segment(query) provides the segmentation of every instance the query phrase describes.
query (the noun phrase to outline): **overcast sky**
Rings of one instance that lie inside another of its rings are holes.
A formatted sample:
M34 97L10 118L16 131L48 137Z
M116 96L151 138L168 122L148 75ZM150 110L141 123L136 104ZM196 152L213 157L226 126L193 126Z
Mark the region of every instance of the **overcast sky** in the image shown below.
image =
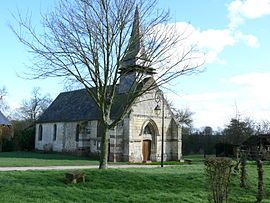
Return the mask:
M174 102L175 106L179 108L188 108L195 113L193 117L195 127L210 126L215 128L222 127L229 122L230 118L234 117L237 109L243 118L248 117L257 120L270 120L270 96L268 89L270 85L270 0L160 0L159 7L170 9L173 22L179 30L186 29L190 34L189 40L197 44L199 49L205 54L205 62L202 73L180 78L173 83L173 92L167 92L167 97ZM51 79L30 81L19 78L17 74L27 70L27 65L31 65L31 56L19 42L7 25L14 22L11 14L19 11L23 13L31 12L34 24L38 25L40 20L40 13L53 8L54 0L9 0L11 1L0 1L0 87L5 86L8 91L7 101L12 108L18 107L22 99L29 97L33 87L41 87L42 92L50 94L53 99L63 90L63 83L56 79Z

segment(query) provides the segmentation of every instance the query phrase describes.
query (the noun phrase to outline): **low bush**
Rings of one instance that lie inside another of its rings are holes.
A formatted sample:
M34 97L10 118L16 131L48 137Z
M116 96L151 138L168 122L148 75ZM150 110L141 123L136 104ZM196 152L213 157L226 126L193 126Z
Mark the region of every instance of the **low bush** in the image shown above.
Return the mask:
M219 158L213 157L212 157L205 160L205 168L207 179L207 180L209 187L209 191L210 193L209 198L210 202L219 203L227 202L228 198L228 188L230 180L231 172L233 165L232 161L231 159L218 157Z

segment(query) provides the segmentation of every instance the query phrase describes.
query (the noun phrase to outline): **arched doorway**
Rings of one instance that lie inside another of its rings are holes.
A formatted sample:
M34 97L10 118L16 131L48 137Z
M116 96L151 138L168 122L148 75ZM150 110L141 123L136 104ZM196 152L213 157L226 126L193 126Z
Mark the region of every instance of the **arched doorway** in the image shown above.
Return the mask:
M155 157L156 153L156 142L157 128L155 123L151 120L146 122L142 129L142 156L143 162L153 161L153 157Z
M143 162L145 162L150 161L151 149L151 141L149 140L143 140L143 151L142 149L143 153L142 151L143 157Z

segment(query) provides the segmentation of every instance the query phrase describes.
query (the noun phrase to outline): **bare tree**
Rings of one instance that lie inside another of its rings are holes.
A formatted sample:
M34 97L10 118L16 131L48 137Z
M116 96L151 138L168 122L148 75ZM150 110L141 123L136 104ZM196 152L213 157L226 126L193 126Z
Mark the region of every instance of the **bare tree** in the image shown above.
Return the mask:
M270 132L270 121L266 120L262 120L262 121L255 122L254 127L256 134L269 134Z
M31 98L29 100L25 100L23 101L21 106L19 109L19 117L25 120L32 122L36 121L41 114L45 111L52 101L52 100L48 94L46 95L41 95L40 90L40 88L37 88L37 87L33 89Z
M192 117L194 114L195 113L191 111L187 108L185 109L175 109L175 115L177 119L179 122L180 123L186 126L187 127L192 127L193 120Z
M241 120L232 118L230 122L223 131L222 133L227 143L239 145L249 137L254 134L254 130L253 121L252 121L249 119Z
M0 100L2 100L5 95L6 97L7 91L5 87L4 87L3 86L0 90Z
M157 0L72 0L61 0L56 10L43 16L44 33L39 34L32 25L29 17L23 18L21 14L15 16L19 25L19 29L11 28L22 43L28 47L34 57L35 61L31 70L31 78L61 77L79 82L86 88L89 95L97 104L100 114L100 120L102 128L100 168L107 168L107 162L109 130L114 128L130 111L132 106L140 96L149 91L154 91L160 86L182 75L195 72L202 62L195 62L196 56L194 46L184 46L187 36L184 32L177 33L174 25L168 23L170 13L156 9ZM116 102L121 103L121 108L116 117L112 118L112 107Z
M5 101L5 98L7 94L7 91L5 87L2 87L0 90L0 111L4 111L8 109L8 106Z

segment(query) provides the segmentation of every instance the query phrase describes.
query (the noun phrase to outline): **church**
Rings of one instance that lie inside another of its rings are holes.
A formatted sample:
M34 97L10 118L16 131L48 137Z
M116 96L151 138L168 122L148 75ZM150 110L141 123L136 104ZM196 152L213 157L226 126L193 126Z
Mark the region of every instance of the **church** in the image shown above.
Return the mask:
M136 103L132 106L131 110L121 122L112 130L110 130L108 147L109 151L108 158L109 161L141 162L160 161L161 159L162 144L163 142L163 161L180 160L182 156L182 141L181 126L175 118L173 113L162 92L157 88L146 93L137 99ZM100 115L97 105L89 95L86 89L78 90L60 93L36 123L35 149L41 151L50 151L82 154L86 154L94 158L98 158L100 154L101 126L99 121ZM122 62L123 69L126 67L130 68L140 64L138 55L144 51L143 42L137 37L140 35L139 16L138 10L136 10L130 39L137 43L131 47L133 50L124 56ZM129 73L122 71L120 77L120 81L118 85L118 96L125 98L125 93L136 76L136 70ZM120 103L113 105L111 117L112 120L115 114L122 108ZM148 77L152 77L151 73L147 73ZM157 100L157 92L159 92L159 100Z

